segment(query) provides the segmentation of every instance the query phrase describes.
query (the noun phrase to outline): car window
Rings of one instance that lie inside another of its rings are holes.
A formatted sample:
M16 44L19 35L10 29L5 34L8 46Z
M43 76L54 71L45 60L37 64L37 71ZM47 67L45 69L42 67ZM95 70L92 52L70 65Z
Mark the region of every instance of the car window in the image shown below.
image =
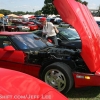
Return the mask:
M4 48L5 46L12 45L12 44L8 38L7 36L0 36L0 48Z
M38 31L34 31L33 34L35 34L40 37L42 37L42 31L36 30Z
M57 34L57 38L60 38L62 40L66 40L61 34Z
M49 42L43 42L43 41L41 41L41 39L39 39L39 37L31 33L28 33L28 34L20 34L20 35L14 35L14 36L11 36L11 38L13 41L21 50L31 50L31 49L36 49L37 50L38 49L44 48L48 46L53 46L53 44L50 44ZM35 38L35 37L37 37ZM36 39L37 38L37 39Z
M63 29L60 29L60 34L65 38L69 40L73 40L80 39L80 38L76 30L74 29L67 28L65 29L61 28Z
M100 21L96 21L99 27L100 27Z

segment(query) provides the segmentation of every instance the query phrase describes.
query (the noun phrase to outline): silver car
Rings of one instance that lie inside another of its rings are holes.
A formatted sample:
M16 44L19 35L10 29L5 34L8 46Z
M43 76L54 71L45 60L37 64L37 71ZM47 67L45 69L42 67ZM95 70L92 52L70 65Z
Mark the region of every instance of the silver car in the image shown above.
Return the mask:
M27 26L22 24L18 24L16 25L17 27L17 31L29 31L31 29Z

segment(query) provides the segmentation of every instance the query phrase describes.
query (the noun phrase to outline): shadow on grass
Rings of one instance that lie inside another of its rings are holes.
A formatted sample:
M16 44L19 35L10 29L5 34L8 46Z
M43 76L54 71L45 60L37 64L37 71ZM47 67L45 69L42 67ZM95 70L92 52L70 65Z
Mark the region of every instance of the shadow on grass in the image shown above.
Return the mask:
M70 100L100 100L100 87L87 87L83 88L75 88L69 91L66 95L69 99Z

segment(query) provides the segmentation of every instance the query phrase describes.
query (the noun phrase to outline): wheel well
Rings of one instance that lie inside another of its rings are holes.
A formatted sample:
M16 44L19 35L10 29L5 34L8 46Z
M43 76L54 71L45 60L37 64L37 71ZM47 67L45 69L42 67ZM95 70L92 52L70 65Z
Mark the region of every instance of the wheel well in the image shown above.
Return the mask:
M43 71L47 66L52 64L55 63L59 62L64 63L70 66L72 68L70 69L74 69L74 63L69 61L67 63L63 61L59 61L57 60L58 61L50 60L49 59L45 61L42 63L42 66L39 73L39 78L41 78L41 75ZM72 70L72 71L73 71L74 70Z
M43 71L46 67L47 66L55 62L56 61L44 61L42 64L42 66L39 73L39 78L41 78L41 75Z
M45 72L51 68L52 69L57 69L63 73L68 81L67 80L67 84L65 88L63 88L65 89L59 92L62 92L64 94L68 92L74 85L74 79L71 69L66 63L62 62L55 62L53 63L52 63L46 67L43 71L41 75L41 79L44 81Z

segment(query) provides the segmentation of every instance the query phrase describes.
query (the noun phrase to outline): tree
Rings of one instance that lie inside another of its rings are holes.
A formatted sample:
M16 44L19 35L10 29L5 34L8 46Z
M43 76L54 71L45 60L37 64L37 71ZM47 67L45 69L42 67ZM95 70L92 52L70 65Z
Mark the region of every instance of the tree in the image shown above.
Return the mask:
M76 1L81 3L87 6L88 4L88 2L87 1L77 0Z
M42 13L45 14L58 14L58 13L56 9L52 3L52 0L45 0L44 2L44 6L42 8Z
M52 0L45 0L44 3L45 4L52 3Z
M37 11L33 14L37 15L41 15L42 13L42 11L40 10Z
M0 9L0 13L6 15L10 14L12 12L10 10Z
M82 1L80 0L75 0L78 2L82 3Z
M48 4L44 5L44 7L42 9L42 13L45 14L58 14L54 6L49 4Z

